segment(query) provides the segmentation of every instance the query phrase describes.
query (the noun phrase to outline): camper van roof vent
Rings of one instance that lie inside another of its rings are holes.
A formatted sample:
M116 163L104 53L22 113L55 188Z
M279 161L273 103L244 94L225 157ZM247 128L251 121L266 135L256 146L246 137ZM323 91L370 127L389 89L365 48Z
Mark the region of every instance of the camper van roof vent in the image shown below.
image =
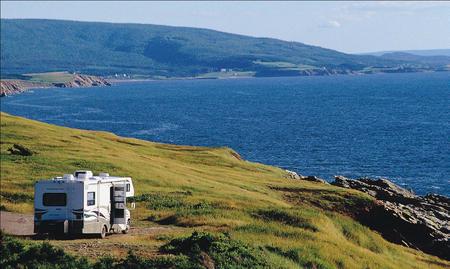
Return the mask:
M99 173L99 176L102 177L109 177L109 173Z
M67 181L72 181L76 178L71 174L64 174L63 179Z
M93 175L92 171L87 171L81 170L83 171L76 171L74 174L75 177L81 179L88 179L92 177Z

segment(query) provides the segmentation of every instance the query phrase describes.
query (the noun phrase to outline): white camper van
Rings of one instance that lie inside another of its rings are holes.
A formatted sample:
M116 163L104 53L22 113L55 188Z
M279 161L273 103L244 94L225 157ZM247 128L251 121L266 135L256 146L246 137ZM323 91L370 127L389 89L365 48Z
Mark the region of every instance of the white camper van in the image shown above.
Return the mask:
M127 233L130 227L130 212L127 207L127 198L134 196L134 190L131 177L113 177L106 173L101 173L97 176L93 176L92 171L77 171L73 174L67 174L62 177L58 177L48 180L43 180L36 182L35 187L34 214L34 232L38 234L69 234L73 235L80 234L96 234L103 239L107 233L118 232Z

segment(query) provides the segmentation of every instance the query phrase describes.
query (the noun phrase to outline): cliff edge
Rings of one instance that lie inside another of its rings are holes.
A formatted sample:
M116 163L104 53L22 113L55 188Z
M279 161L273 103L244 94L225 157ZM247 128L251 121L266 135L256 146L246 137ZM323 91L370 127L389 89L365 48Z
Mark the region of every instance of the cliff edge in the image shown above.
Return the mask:
M53 73L35 74L27 75L24 77L30 77L30 80L20 79L5 79L0 81L0 96L2 97L21 93L32 88L49 88L53 87L68 88L87 87L100 86L110 86L111 84L103 78L95 76L79 74L70 74L66 72L57 72ZM34 76L35 77L39 78L34 80Z
M396 185L387 179L371 179L367 178L353 179L346 178L342 176L336 176L332 185L358 190L368 194L376 199L375 205L366 213L359 216L361 221L368 226L382 233L384 237L391 241L435 255L450 261L450 199L444 196L435 194L430 194L423 196L416 195L409 191Z

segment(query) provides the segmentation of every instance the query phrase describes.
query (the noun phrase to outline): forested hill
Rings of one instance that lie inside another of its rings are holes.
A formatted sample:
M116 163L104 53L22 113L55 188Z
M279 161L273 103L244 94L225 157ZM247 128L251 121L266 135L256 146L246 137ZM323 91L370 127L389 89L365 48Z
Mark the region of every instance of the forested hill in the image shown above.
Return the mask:
M297 42L290 42L268 38L258 38L195 28L137 24L124 24L35 19L1 19L1 60L2 74L20 74L33 72L62 71L79 72L98 75L112 75L117 73L138 74L150 76L174 77L179 76L196 76L207 73L228 70L235 72L245 71L257 76L286 75L308 75L361 72L365 73L380 72L404 72L430 68L430 66L418 64L414 62L395 59L389 59L366 55L352 55Z

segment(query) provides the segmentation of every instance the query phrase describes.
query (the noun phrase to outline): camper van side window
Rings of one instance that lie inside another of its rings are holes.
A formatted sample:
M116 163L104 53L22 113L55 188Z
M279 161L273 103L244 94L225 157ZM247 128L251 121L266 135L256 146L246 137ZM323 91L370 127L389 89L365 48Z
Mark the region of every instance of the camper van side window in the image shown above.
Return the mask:
M130 183L126 184L126 192L130 192L130 184L128 184Z
M87 205L90 206L95 205L95 192L88 192L87 195Z
M43 205L46 206L66 206L67 200L67 198L66 193L44 193L43 196Z

